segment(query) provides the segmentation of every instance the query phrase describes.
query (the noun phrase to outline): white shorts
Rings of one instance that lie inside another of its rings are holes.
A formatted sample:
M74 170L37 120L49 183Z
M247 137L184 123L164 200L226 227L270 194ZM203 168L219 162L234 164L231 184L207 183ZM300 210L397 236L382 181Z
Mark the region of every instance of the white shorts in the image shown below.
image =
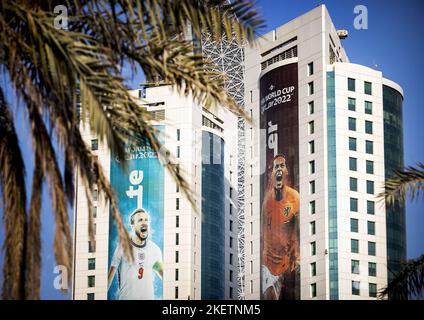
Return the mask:
M272 275L267 266L263 265L261 266L262 274L262 293L266 292L268 288L272 287L274 290L276 298L277 296L278 298L281 290L280 283L280 276L278 276Z

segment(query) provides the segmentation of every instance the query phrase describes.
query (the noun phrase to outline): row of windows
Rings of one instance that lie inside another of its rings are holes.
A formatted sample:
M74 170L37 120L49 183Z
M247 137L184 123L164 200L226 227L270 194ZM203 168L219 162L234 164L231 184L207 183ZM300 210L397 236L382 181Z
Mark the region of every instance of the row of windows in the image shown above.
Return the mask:
M364 80L363 93L368 95L372 95L372 83ZM348 78L348 90L351 91L355 92L356 90L356 79L350 78Z
M369 297L377 297L377 284L373 283L369 283L368 288L369 286L368 292L369 290ZM355 295L359 296L360 294L360 282L358 281L352 281L352 295Z
M377 264L373 262L368 262L368 276L372 277L376 277L377 275ZM352 258L351 263L351 273L354 274L360 274L360 261L358 260L353 260Z
M308 168L309 174L314 174L316 171L316 166L315 159L309 161ZM309 232L310 236L316 235L316 221L311 221L309 224ZM315 200L309 202L309 213L313 216L316 212L316 205ZM314 121L308 121L308 132L310 135L315 133L315 125ZM315 180L309 181L309 194L315 194L316 188ZM313 115L315 111L314 102L313 100L308 103L308 115ZM313 140L308 143L309 154L315 154L315 141ZM316 255L316 242L314 241L310 243L310 252L311 256ZM316 282L311 285L311 297L313 298L317 296L317 291ZM316 276L316 262L312 262L310 265L311 270L310 271L312 277ZM314 66L312 62L307 65L308 76L313 75L314 71ZM308 94L311 95L314 93L314 83L309 81L308 86Z
M365 101L364 104L364 110L365 114L367 114L372 115L373 111L373 106L372 102L368 101ZM351 111L356 111L356 99L351 97L348 97L348 110Z
M373 141L366 140L365 143L365 153L369 154L373 154L374 152ZM351 137L349 137L349 150L352 151L357 151L357 138Z
M355 218L351 218L350 221L350 231L355 233L359 233L359 220ZM375 235L375 222L371 221L367 221L367 234L370 235Z
M368 241L368 255L372 256L376 256L376 243L371 241ZM351 253L359 253L359 240L357 239L351 239Z
M358 165L357 167L358 159L353 157L349 157L349 170L354 171L358 171ZM374 162L369 160L366 160L365 165L366 173L369 174L374 174Z
M348 129L351 131L357 131L357 119L352 117L349 117L348 120ZM368 134L373 134L373 122L371 121L365 120L365 127L364 125L365 133Z
M349 190L353 192L357 192L358 190L358 179L353 177L350 177L349 180ZM375 181L367 180L366 181L366 193L369 194L373 195L375 193L374 182Z
M351 196L350 201L350 211L353 212L358 212L358 198L352 198ZM367 200L367 214L374 215L375 213L375 202L370 200Z

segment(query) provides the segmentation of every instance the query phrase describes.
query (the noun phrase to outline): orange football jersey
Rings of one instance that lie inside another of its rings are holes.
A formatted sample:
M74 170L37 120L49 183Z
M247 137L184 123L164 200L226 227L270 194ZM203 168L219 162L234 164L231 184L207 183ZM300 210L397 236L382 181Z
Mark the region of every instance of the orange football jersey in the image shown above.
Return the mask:
M263 204L263 232L264 242L263 261L273 275L279 275L287 271L294 271L298 265L300 250L299 251L298 226L299 200L299 193L295 190L285 185L282 199L279 201L275 200L275 190L269 189L265 196Z

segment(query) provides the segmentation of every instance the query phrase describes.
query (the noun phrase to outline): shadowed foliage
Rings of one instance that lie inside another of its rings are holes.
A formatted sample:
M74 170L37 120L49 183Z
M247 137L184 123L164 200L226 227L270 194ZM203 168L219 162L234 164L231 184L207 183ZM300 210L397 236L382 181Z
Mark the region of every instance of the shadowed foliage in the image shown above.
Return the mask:
M420 296L424 290L424 255L419 258L406 261L402 264L401 269L394 277L390 283L383 289L379 292L379 297L383 298L387 296L391 299L399 299L406 300L411 295ZM403 170L395 171L392 178L385 180L385 191L378 196L385 198L387 205L391 205L398 200L403 202L409 197L412 201L419 198L420 194L424 191L424 164L418 163L416 167L408 167Z
M44 183L48 189L55 219L54 252L57 264L65 266L70 270L72 259L72 242L67 207L68 203L72 205L74 194L74 178L77 173L86 189L87 200L90 205L93 188L97 188L110 207L118 228L120 241L127 258L132 258L128 235L122 223L114 192L99 163L84 141L79 126L88 125L93 133L117 155L123 156L125 142L136 137L146 139L156 152L161 148L151 121L151 116L127 90L121 70L127 63L133 71L141 70L147 81L160 81L174 86L178 92L192 96L197 103L207 108L223 106L243 117L245 112L223 91L224 75L213 72L210 64L199 54L195 54L194 45L187 36L190 32L199 40L203 32L210 32L218 42L224 34L230 39L235 37L239 43L252 42L258 30L264 24L250 1L198 0L79 0L75 1L33 0L1 0L0 5L0 72L6 81L0 82L0 189L2 193L3 217L5 232L5 253L3 299L40 299L41 237L41 195ZM11 114L15 111L17 106L9 106L3 95L10 91L19 98L31 130L35 163L29 209L26 213L25 168ZM176 166L168 162L167 169L192 204L193 198L189 186ZM54 13L56 5L65 5L67 16L67 28L62 28L65 21ZM79 98L81 103L80 113L75 109ZM93 228L90 222L89 235L93 239Z

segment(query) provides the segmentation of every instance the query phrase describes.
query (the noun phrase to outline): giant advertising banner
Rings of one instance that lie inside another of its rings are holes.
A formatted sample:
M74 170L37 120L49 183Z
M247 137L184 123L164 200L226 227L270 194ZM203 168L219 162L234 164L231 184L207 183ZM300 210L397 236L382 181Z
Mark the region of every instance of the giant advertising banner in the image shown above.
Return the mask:
M291 63L271 70L263 75L260 80L260 113L261 129L266 131L266 147L265 154L261 154L261 161L265 161L265 170L261 175L261 299L268 300L293 300L300 299L300 264L299 217L299 174L298 97L298 70L297 63Z
M110 213L109 243L108 274L108 300L154 300L163 298L163 257L164 211L164 168L159 161L157 153L153 151L147 142L140 142L129 144L125 147L125 155L127 159L127 164L125 168L120 165L121 159L113 155L111 157L110 179L116 195L123 222L129 233L131 245L133 249L133 260L128 262L119 243L118 231L115 221ZM160 141L163 130L163 126L156 126L159 131Z

